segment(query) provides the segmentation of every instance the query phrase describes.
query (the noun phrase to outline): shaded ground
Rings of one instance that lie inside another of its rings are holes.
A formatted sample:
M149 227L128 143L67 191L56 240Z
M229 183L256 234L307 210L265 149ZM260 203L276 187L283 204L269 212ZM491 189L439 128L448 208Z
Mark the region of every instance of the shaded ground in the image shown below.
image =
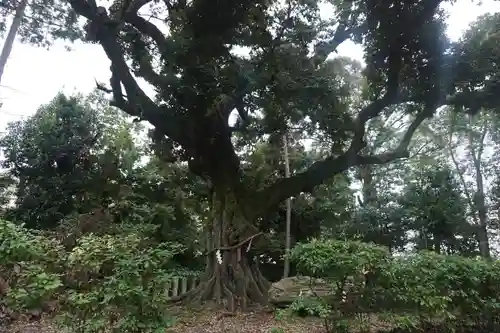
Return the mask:
M226 312L205 310L183 309L179 309L176 315L177 318L173 327L167 330L168 333L282 333L303 333L307 332L312 333L324 333L325 331L322 320L316 318L287 318L284 320L278 320L273 312L264 310L255 311L250 313L242 313L230 314Z
M51 324L49 320L44 319L36 321L23 319L20 319L13 323L7 327L0 327L0 333L66 333L61 330L56 328Z
M227 312L208 309L172 308L167 311L175 316L174 326L166 329L164 333L307 333L326 333L323 321L318 318L293 318L287 317L281 320L277 319L274 311L260 310L248 313L241 313L231 314ZM55 328L50 319L34 320L18 320L8 327L0 327L0 333L74 333ZM349 332L373 332L400 333L417 332L413 330L408 331L402 330L391 330L391 326L372 317L363 319L364 324L360 324L358 319L357 324L351 323ZM500 332L498 329L487 329L481 326L456 331L456 333L481 333ZM435 333L450 332L439 325L433 325L425 328L418 332Z
M170 310L174 315L175 319L173 327L166 329L165 333L307 333L324 333L325 331L322 320L315 318L288 318L284 320L278 320L273 312L264 310L255 311L250 313L243 313L231 314L226 312L207 309L202 310L198 309L175 308ZM19 320L8 327L0 328L0 333L64 333L57 329L51 324L49 319L37 321Z

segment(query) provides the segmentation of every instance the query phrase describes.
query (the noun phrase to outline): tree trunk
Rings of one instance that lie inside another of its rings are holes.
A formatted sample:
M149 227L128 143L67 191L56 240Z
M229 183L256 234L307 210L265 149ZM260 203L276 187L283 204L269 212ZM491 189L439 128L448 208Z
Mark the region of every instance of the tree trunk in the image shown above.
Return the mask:
M359 168L359 178L362 183L362 188L363 206L377 207L377 197L378 195L376 185L373 176L373 165L366 165Z
M479 247L481 254L484 258L490 259L491 257L489 241L487 227L487 207L485 201L484 188L483 179L479 163L475 163L476 173L477 192L474 197L474 201L477 211L479 219L478 231L477 232Z
M441 238L436 235L433 235L434 245L434 251L439 254L441 254L442 250L442 242Z
M484 149L484 145L487 133L488 133L488 122L484 121L482 128L482 132L479 140L477 149L476 150L474 139L472 132L472 117L469 117L469 125L470 127L468 135L470 153L473 163L475 173L476 187L476 191L474 194L473 204L479 220L477 235L479 245L479 249L482 256L487 259L491 259L491 255L487 227L488 222L487 219L487 208L485 200L485 194L482 169L482 156Z
M0 84L2 81L3 75L5 67L12 50L14 41L21 24L27 4L28 4L28 0L21 0L16 9L15 15L12 23L10 27L2 49L0 56Z
M253 304L266 305L268 292L270 284L259 271L258 262L249 254L253 243L263 234L257 230L255 226L245 220L234 199L234 195L222 190L213 192L211 206L212 214L206 229L208 231L206 268L200 284L197 288L180 297L185 303L202 303L208 301L215 301L217 305L222 306L232 312L238 309L245 311Z
M287 198L286 203L286 217L285 240L285 251L284 266L283 277L286 278L290 275L290 261L288 256L290 251L291 243L290 229L291 227L291 198ZM285 177L288 178L290 177L290 169L288 149L288 137L286 133L283 137L284 154L285 172Z

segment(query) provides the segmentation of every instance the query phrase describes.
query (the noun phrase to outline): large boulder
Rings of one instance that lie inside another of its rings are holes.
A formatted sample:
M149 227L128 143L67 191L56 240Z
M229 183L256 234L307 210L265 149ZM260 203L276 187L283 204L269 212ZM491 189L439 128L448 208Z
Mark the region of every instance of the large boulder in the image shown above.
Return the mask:
M269 291L269 302L275 306L280 307L286 307L293 303L293 301L299 297L313 297L328 298L332 296L332 288L326 281L305 276L295 276L291 277L285 278L272 284Z

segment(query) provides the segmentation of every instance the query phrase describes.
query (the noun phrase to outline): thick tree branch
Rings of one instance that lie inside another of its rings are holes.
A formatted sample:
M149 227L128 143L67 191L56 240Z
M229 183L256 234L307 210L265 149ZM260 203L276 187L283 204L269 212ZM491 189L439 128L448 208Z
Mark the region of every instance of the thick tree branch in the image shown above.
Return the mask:
M95 9L85 0L71 0L70 2L74 10L79 14L89 19L89 25L94 27L95 38L103 48L111 63L111 83L114 101L115 105L131 115L136 116L149 122L158 129L173 140L186 145L186 139L182 131L184 126L182 120L173 113L167 113L164 109L153 102L139 86L136 80L132 75L124 57L124 53L118 41L118 27L114 21L109 18L106 11L102 6ZM121 86L125 88L127 99L124 98Z
M125 16L126 16L130 13L132 13L137 14L139 10L147 4L153 1L151 0L132 0L130 5L126 12L125 11Z
M125 17L125 21L133 26L143 34L151 38L156 44L161 55L168 51L168 44L167 40L162 32L152 23L141 17L137 15L137 12L129 12Z
M97 8L95 4L95 0L88 1L84 0L70 0L69 2L76 13L90 20L93 17L97 14L96 12Z
M256 217L263 214L283 200L301 192L308 192L334 175L345 171L354 166L358 166L372 164L384 164L399 159L409 157L408 149L411 139L422 122L431 116L434 106L430 105L429 107L419 112L414 120L409 126L397 148L390 152L374 155L361 155L356 136L353 140L349 149L341 155L337 157L332 156L320 161L316 162L307 170L288 178L283 178L267 188L256 193L257 203L253 208L257 208L254 213ZM360 113L365 114L370 114L376 113L374 104L383 109L383 104L377 102L373 103ZM369 108L371 111L364 111Z
M366 123L370 120L379 116L384 109L389 106L404 102L404 98L399 93L399 88L400 84L399 79L399 74L403 65L401 58L397 54L398 50L392 50L389 59L390 66L387 75L386 91L382 98L376 100L363 109L360 112L354 122L354 137L352 141L350 149L354 150L357 153L367 145L364 141L366 128Z
M312 59L314 64L318 65L324 62L331 53L336 51L340 44L349 39L353 35L361 33L366 27L360 26L353 28L348 28L345 23L340 23L332 39L327 42L322 42L316 45L314 54Z

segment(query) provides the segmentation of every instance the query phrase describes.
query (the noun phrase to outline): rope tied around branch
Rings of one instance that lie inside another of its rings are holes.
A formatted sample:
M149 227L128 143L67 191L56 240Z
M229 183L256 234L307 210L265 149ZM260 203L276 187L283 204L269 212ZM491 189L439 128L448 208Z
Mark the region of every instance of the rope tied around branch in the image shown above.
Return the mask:
M248 243L248 245L245 252L249 252L251 248L254 237L255 238L261 235L263 235L263 232L259 232L255 234L246 238L238 243L234 245L225 247L214 248L209 251L206 252L205 255L209 255L213 253L214 252L229 251L237 249L241 249L244 245Z

